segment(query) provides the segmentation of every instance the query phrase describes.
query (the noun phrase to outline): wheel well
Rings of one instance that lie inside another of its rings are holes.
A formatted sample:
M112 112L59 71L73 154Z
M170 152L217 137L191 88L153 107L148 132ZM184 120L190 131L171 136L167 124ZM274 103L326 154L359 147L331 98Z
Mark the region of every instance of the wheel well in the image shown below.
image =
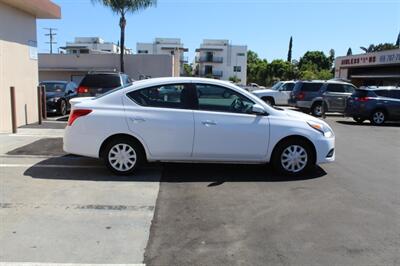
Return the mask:
M307 138L303 136L297 135L290 135L292 136L288 136L280 140L275 146L271 155L271 159L270 160L274 157L274 153L275 153L278 146L282 143L288 141L298 140L302 140L306 142L310 147L312 151L313 155L314 162L312 163L315 163L317 158L316 150L314 144Z
M388 113L386 109L382 107L380 107L373 109L373 110L370 115L371 115L375 112L377 111L381 111L386 115L384 116L388 116ZM387 120L387 117L386 118Z
M264 96L260 98L265 101L266 100L270 100L270 101L273 105L275 102L274 98L271 96Z
M99 157L102 158L103 158L103 156L104 150L108 143L113 140L116 139L128 139L134 141L140 147L141 147L143 153L147 158L146 152L143 145L138 139L131 135L127 134L116 134L111 136L110 136L106 139L105 139L101 145L99 152Z

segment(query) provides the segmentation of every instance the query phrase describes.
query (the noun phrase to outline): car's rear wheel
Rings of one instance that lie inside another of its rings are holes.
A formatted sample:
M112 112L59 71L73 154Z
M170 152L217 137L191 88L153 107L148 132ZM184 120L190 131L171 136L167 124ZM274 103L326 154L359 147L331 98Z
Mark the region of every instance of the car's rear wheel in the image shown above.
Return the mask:
M141 147L135 142L129 139L122 138L118 138L110 141L106 146L103 154L103 158L107 167L116 174L120 175L124 175L131 174L142 164L144 157Z
M323 114L323 109L322 104L321 102L318 102L314 103L311 109L312 115L317 117L321 117Z
M386 113L382 110L375 110L371 115L371 116L370 120L373 125L383 125L386 120Z
M314 158L315 156L309 143L302 139L289 139L278 144L273 153L272 162L275 169L279 172L288 175L298 175L308 171L314 164L315 160Z
M353 119L355 121L359 124L361 124L366 120L363 118L354 116Z

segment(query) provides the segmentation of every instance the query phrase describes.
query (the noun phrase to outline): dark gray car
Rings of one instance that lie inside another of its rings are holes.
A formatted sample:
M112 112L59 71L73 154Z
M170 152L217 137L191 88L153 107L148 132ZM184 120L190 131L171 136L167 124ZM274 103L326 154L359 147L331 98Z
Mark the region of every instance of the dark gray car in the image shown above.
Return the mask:
M373 125L382 125L386 121L400 121L400 87L368 87L363 89L357 89L349 99L347 105L345 112L346 116L352 117L356 122L361 123L369 119Z
M325 108L324 112L344 112L347 100L357 88L350 83L334 80L330 80L326 81L297 81L289 98L289 105L299 108L307 113L310 112L315 116L321 116L323 113L323 107Z
M87 73L80 83L77 91L79 97L98 96L103 94L109 91L119 87L128 85L133 82L131 78L127 75L123 73L113 72L91 72Z

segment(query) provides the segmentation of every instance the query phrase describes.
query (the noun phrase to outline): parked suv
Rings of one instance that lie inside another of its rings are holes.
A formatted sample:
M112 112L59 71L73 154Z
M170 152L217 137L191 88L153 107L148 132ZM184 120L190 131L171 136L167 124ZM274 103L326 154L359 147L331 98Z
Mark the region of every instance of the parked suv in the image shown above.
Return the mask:
M80 84L78 88L78 97L87 96L97 96L102 94L113 89L123 86L128 85L132 83L132 79L127 75L122 73L114 72L92 72L85 75Z
M400 87L367 87L363 89L357 89L351 96L347 102L347 106L345 112L346 116L352 117L356 122L361 123L369 119L371 123L375 125L382 125L385 121L389 120L393 121L400 120Z
M357 88L350 83L334 80L327 81L298 81L295 85L289 97L289 105L299 108L306 112L310 112L315 116L322 116L323 111L328 112L328 111L335 112L344 112L346 105L346 101Z
M290 94L294 87L295 83L295 81L279 81L270 88L268 89L264 89L256 90L252 92L254 94L265 102L270 105L288 105L288 101Z

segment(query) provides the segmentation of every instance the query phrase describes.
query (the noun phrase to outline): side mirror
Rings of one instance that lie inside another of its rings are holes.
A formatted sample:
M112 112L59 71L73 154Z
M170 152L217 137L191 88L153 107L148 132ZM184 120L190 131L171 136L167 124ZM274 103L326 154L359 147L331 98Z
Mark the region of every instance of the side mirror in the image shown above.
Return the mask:
M252 112L257 115L266 115L267 113L265 109L260 105L258 104L254 104L252 107Z

